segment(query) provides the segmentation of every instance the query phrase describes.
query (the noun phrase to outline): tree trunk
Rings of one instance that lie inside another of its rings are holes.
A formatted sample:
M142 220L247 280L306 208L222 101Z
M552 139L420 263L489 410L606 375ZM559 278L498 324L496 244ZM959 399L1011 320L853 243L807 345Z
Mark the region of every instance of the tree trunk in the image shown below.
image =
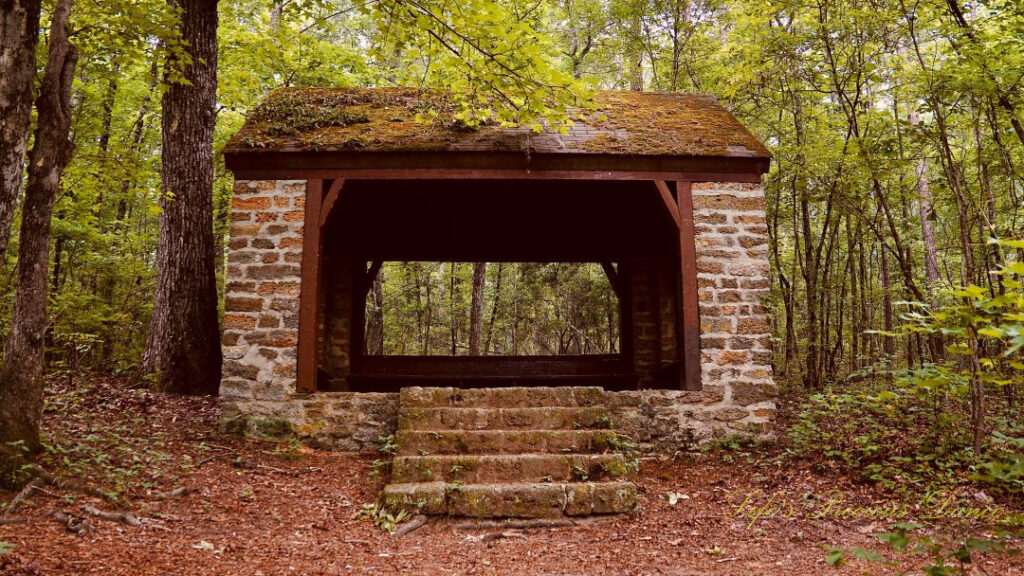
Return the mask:
M859 322L860 318L858 308L859 299L858 288L858 278L855 255L856 249L856 240L853 234L851 224L852 218L846 218L847 256L849 264L850 302L849 310L850 314L851 334L850 340L851 346L851 358L850 367L853 372L860 369L860 333L862 329Z
M915 167L915 172L917 180L916 187L919 202L922 233L922 239L925 251L925 264L926 290L932 312L939 308L936 293L940 278L937 261L937 254L934 228L932 222L933 215L932 196L927 178L928 162L922 150L920 160ZM941 361L944 355L943 339L940 333L929 334L929 344L932 360L936 362ZM917 113L911 113L909 122L913 125L920 123Z
M499 302L501 297L501 289L504 263L498 262L495 284L495 296L492 304L486 337L483 349L485 353L490 353L493 334Z
M473 267L472 289L470 318L469 343L469 355L481 355L481 350L483 305L484 303L484 291L486 276L486 262L474 262Z
M383 270L378 270L377 274L373 279L370 292L371 298L371 309L368 318L366 333L366 355L383 355Z
M155 375L156 389L187 394L216 394L219 388L221 361L218 323L212 188L213 166L212 148L217 80L217 2L206 0L170 0L172 5L181 10L182 38L192 62L183 73L189 83L170 83L163 96L162 147L162 190L155 301L143 371Z
M885 334L883 337L883 351L887 356L891 356L895 354L895 345L892 333L894 329L894 322L889 265L887 249L884 244L880 247L881 265L881 273L882 287L884 328Z
M41 6L40 0L5 0L0 3L0 262L4 261L23 173L23 166L31 117L33 84L36 72L35 55L38 35Z
M18 284L12 317L12 327L6 355L0 374L0 481L10 481L24 449L33 454L40 449L39 425L42 409L43 387L44 337L46 325L47 283L51 218L62 173L70 160L73 146L68 137L71 123L70 94L78 49L67 40L67 25L72 0L59 0L52 19L48 59L36 104L38 118L33 147L29 155L28 180L21 224L18 267Z

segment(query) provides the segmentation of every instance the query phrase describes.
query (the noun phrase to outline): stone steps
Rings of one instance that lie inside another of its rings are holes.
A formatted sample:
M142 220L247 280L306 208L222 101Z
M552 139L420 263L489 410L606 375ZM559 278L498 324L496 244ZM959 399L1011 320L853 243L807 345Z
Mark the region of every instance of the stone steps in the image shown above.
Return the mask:
M399 403L398 452L391 466L391 483L383 490L384 505L427 514L442 514L480 518L540 518L633 512L637 504L636 486L629 480L631 470L624 456L614 450L621 445L604 402L604 390L594 387L559 387L471 389L410 387L401 390Z
M400 408L398 418L399 429L432 431L451 430L503 430L608 429L611 424L610 414L604 406L575 407L545 406L512 408L458 407Z
M604 390L599 387L516 387L463 389L450 387L444 388L411 387L403 389L401 397L403 408L427 408L450 407L481 408L519 408L560 406L561 407L582 407L603 405L605 400Z
M614 449L616 436L613 430L434 430L430 431L412 430L398 430L397 439L400 448L398 454L403 456L420 455L544 453L599 453Z
M542 518L629 513L636 509L637 501L636 486L631 482L620 482L468 484L452 484L440 482L405 484L391 484L385 487L383 497L385 505L393 509L411 509L424 514L461 516L477 518Z
M626 476L627 470L625 460L621 454L505 454L501 455L448 455L426 456L400 456L395 458L392 464L392 482L401 483L433 482L438 481L468 483L502 482L512 478L525 483L589 481L616 479Z

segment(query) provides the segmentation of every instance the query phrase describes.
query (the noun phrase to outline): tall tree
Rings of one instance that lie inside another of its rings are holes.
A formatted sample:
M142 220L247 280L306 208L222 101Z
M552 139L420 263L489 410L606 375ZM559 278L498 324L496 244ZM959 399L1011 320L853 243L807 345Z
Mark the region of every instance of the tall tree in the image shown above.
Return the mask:
M155 376L155 386L160 390L189 394L214 394L218 391L221 369L215 264L216 243L213 232L213 140L217 83L217 36L218 16L216 0L169 0L180 13L184 55L173 55L168 66L168 85L162 100L162 190L155 301L143 369ZM184 81L174 81L170 71L181 68ZM189 61L174 61L184 57Z
M470 318L469 343L469 355L481 355L483 304L484 304L484 290L486 278L486 262L473 262L473 269Z
M23 175L23 166L31 115L33 83L36 71L35 59L41 7L41 0L0 0L0 260L4 258L9 240L13 217Z
M44 343L46 324L47 286L51 217L62 174L71 159L73 145L69 138L71 122L70 97L74 71L78 56L77 48L69 42L67 30L72 0L58 0L51 23L48 59L36 102L38 118L33 147L29 155L28 177L20 233L18 269L18 284L13 313L11 334L3 366L0 370L0 481L12 480L11 473L17 463L20 447L32 454L40 449L39 424L42 411Z

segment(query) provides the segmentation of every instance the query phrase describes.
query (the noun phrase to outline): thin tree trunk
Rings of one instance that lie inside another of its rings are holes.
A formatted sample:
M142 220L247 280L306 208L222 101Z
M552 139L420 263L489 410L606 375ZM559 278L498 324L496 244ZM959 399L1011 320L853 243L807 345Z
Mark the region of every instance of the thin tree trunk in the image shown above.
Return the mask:
M24 162L32 108L32 93L36 70L35 54L37 45L41 5L40 0L7 0L0 3L0 262L4 262L13 219L22 180Z
M481 355L482 328L482 322L484 299L484 290L486 279L486 262L474 262L473 267L472 289L470 317L469 344L469 355Z
M485 342L483 348L488 354L491 350L491 345L494 327L501 294L503 270L504 263L500 262L498 264L495 285L495 296L492 305ZM498 351L495 348L495 353Z
M213 226L213 161L212 150L217 80L217 33L218 17L216 0L170 0L173 7L180 9L183 42L192 62L183 73L189 83L170 83L163 96L161 225L158 252L155 302L143 370L155 375L155 388L167 391L188 394L217 394L221 370Z
M938 310L938 302L936 296L936 292L940 279L938 267L935 234L932 222L934 216L931 192L927 177L928 163L923 151L921 151L921 157L915 168L915 172L917 180L916 187L920 209L920 216L922 231L922 239L925 251L925 263L926 291L928 295L929 305L933 311ZM929 335L929 346L932 360L936 362L940 361L944 355L943 337L939 332ZM915 126L920 122L916 113L910 113L910 123Z
M885 246L883 244L880 248L881 262L881 273L882 287L884 328L885 334L883 337L883 352L888 356L892 356L895 352L895 344L892 334L894 327L893 309L889 268L888 253Z
M371 287L370 295L371 297L371 309L367 319L366 338L366 355L379 355L383 354L383 331L384 327L383 306L383 270L381 269L374 278Z
M44 339L46 326L47 278L52 211L63 171L71 159L73 145L69 138L71 119L70 96L78 49L68 41L67 30L72 0L58 0L52 19L47 63L36 104L38 118L33 147L29 155L29 167L19 242L18 283L13 312L10 338L0 377L0 482L14 480L11 475L21 456L20 447L33 454L40 449L39 424L42 410L43 388Z
M449 324L450 346L450 352L453 356L457 354L457 325L455 299L456 285L456 263L450 263L449 294Z
M856 240L852 231L851 218L846 218L847 256L849 264L850 304L849 308L851 331L851 370L855 371L860 368L860 333L862 329L860 325L860 318L858 308L859 299L858 288L858 277L855 258Z

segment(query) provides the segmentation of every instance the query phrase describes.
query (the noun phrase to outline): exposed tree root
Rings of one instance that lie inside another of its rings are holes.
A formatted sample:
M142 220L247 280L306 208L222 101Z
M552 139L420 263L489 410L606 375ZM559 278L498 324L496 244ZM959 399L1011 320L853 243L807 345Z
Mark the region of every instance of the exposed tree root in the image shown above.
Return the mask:
M191 491L186 487L178 487L165 494L163 498L170 499L174 499L183 497L188 495Z
M481 537L481 542L486 542L502 538L516 538L525 539L527 536L516 530L508 530L504 531L487 533Z
M119 498L92 486L73 482L68 480L55 477L51 474L38 466L32 466L32 474L38 479L40 479L47 484L63 490L77 491L109 502L120 504Z
M66 527L68 531L82 537L87 534L92 533L95 529L90 520L84 517L80 518L72 515L61 512L55 512L52 517Z
M90 505L83 505L82 510L88 514L106 520L119 522L136 527L142 527L143 523L135 516L129 512L109 512L100 510Z
M42 478L36 477L26 484L10 502L4 511L3 516L6 518L14 514L17 510L32 494L43 482Z
M423 515L415 515L410 521L399 526L392 535L395 536L402 536L410 533L424 526L428 521L427 517Z

